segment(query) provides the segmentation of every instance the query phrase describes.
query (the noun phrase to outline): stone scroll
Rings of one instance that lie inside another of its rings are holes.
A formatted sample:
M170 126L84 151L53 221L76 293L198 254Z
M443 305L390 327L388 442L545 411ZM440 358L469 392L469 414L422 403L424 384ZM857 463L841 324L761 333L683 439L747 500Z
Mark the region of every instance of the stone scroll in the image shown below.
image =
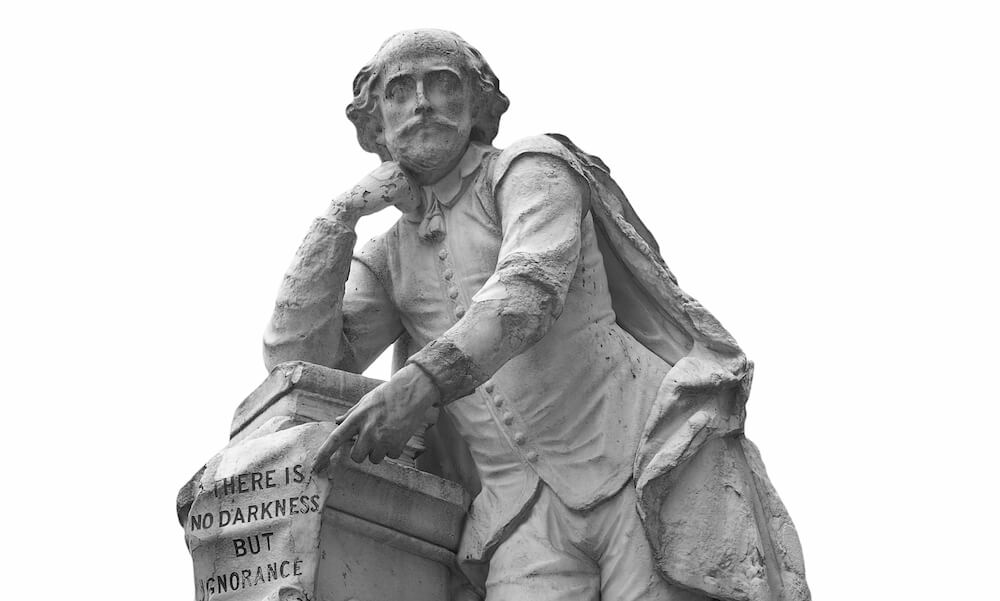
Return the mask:
M313 476L310 466L311 455L329 434L336 416L343 414L379 381L299 361L278 366L236 410L227 447L215 456L179 491L178 512L194 567L194 600L201 601L440 601L468 598L464 578L456 573L456 553L469 498L458 484L419 470L405 459L357 464L340 452L323 475ZM417 449L411 443L407 451L414 455Z
M312 598L320 557L320 526L330 486L329 479L312 475L309 453L318 447L331 431L330 422L295 425L288 418L276 417L256 431L253 436L231 444L207 463L194 492L194 498L184 526L186 542L194 564L195 596L196 601L306 601Z

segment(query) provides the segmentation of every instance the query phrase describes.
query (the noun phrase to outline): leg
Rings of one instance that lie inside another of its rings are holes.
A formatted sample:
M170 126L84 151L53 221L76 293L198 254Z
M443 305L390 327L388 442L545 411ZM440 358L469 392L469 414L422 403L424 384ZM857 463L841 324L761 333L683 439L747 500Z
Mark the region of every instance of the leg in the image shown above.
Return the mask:
M709 601L708 597L681 589L664 581L660 576L654 561L652 549L646 538L643 526L636 509L636 499L634 485L630 482L615 496L593 510L591 529L597 531L595 539L603 542L600 546L601 599L619 601Z
M563 515L566 510L547 486L544 486L528 517L499 547L490 562L486 601L600 601L600 567L579 551L574 544L580 534Z

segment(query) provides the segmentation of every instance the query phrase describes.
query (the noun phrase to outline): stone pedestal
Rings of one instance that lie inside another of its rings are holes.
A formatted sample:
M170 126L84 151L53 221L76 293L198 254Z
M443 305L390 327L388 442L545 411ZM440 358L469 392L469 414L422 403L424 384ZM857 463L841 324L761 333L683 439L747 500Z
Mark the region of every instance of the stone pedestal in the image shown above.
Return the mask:
M202 584L195 599L295 600L304 592L309 601L446 601L456 580L455 555L469 498L460 485L416 469L410 464L420 442L410 444L410 461L387 460L378 465L353 463L344 453L329 470L329 487L318 528L318 560L314 578L302 578L312 590L297 591L261 586L255 594L253 587L242 587L238 593L209 591ZM378 384L377 380L296 361L279 366L237 409L231 429L231 445L253 440L257 433L280 421L282 428L319 421L332 421ZM209 495L200 472L182 492L178 504L182 523L190 533L191 527L187 514L198 495ZM232 532L199 532L197 546L229 553L227 544L215 544L208 536L232 536ZM240 529L240 537L253 537L254 527ZM266 530L266 522L257 529Z

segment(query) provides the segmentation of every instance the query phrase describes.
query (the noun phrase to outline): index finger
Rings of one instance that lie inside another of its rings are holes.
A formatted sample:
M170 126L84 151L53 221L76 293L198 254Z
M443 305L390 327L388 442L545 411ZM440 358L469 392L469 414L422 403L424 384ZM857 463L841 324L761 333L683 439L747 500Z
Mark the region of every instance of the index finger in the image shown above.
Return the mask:
M334 452L347 442L360 431L357 418L353 414L347 416L345 420L335 427L324 443L320 447L315 456L313 471L318 472L324 469L329 465L330 459Z

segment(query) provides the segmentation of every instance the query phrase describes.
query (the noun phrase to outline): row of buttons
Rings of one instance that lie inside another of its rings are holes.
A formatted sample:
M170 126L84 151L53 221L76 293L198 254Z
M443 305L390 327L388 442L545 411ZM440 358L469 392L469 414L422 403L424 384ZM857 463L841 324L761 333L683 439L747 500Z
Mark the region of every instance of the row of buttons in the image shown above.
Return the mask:
M447 290L449 298L455 301L459 295L459 291L455 284L452 281L454 277L454 271L450 268L446 268L442 274L445 280L449 282L449 286ZM456 304L454 311L455 318L461 319L465 315L466 311L464 307L460 304ZM439 251L438 255L441 261L446 261L449 255L448 250L443 248Z
M449 284L447 292L450 299L455 300L459 297L459 290L453 281L454 275L453 269L447 268L442 271L443 277ZM504 406L505 398L499 394L493 395L495 385L489 381L483 385L483 390L492 397L492 403L498 409ZM514 415L509 411L503 411L501 419L506 426L512 426L515 420ZM526 442L526 437L523 432L514 432L513 441L519 446L523 446ZM466 312L464 307L460 304L456 304L454 311L455 317L461 319ZM527 460L534 463L538 458L538 454L532 450L524 454ZM447 248L442 248L438 254L440 261L446 261L449 255Z
M498 409L504 406L505 400L501 394L494 394L495 384L491 381L487 381L483 386L483 391L491 397L492 403ZM504 424L508 426L513 425L515 419L513 414L509 411L504 411L501 415L501 419ZM519 446L523 446L526 442L526 437L523 432L514 432L513 441ZM526 452L525 456L529 461L533 462L538 459L538 455L534 450Z

